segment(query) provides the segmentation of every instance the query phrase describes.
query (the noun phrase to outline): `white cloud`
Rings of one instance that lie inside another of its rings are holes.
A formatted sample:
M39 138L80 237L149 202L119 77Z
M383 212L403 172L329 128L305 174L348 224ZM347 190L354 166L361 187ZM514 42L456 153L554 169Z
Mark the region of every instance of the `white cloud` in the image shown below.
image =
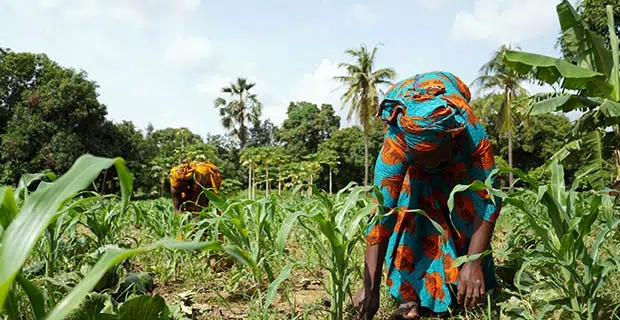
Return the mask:
M343 72L338 69L338 63L334 62L329 59L323 58L315 69L311 72L303 74L298 80L296 80L289 90L289 95L300 101L306 101L319 104L324 103L333 103L334 101L338 101L338 98L341 94L340 90L333 91L339 85L337 81L332 78L339 75Z
M303 74L300 78L294 81L287 94L294 101L305 101L320 105L324 103L331 104L335 111L341 118L341 126L345 127L355 123L354 119L349 122L346 118L348 111L348 105L343 110L340 98L344 92L341 84L333 78L343 74L343 70L338 68L338 63L324 57L315 69L311 72Z
M445 7L446 3L447 5L447 0L415 0L413 1L415 5L424 9L431 10L435 11Z
M500 0L473 0L473 9L459 11L454 18L452 29L452 38L458 41L486 41L495 43L520 42L533 39L547 33L558 25L556 10L557 0L522 0L518 1Z
M354 20L358 22L366 24L370 24L374 23L377 19L377 15L369 5L357 3L350 6L350 13Z
M213 53L212 45L209 40L203 37L189 36L182 36L170 42L164 53L164 60L169 63L175 66L192 67L211 58Z

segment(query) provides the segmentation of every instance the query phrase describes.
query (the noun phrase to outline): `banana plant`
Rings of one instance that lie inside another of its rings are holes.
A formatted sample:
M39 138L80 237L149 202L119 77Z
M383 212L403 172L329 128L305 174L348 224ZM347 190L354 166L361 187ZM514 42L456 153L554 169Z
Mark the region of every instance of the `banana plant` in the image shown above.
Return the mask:
M606 6L610 35L611 50L607 49L602 38L588 29L569 1L563 0L556 8L565 43L575 61L570 61L537 54L519 51L507 51L504 56L504 62L520 74L528 74L542 83L559 86L563 91L533 96L536 102L532 104L528 114L533 115L558 111L567 112L574 110L580 110L585 112L577 122L573 133L576 139L571 145L573 149L563 149L562 152L578 150L592 151L590 164L594 164L597 170L591 171L587 179L591 187L600 190L610 181L605 181L602 166L602 158L598 156L604 152L603 144L590 144L585 142L598 132L607 146L611 146L616 157L620 157L620 151L617 147L620 140L620 61L618 39L614 31L615 25L612 5ZM620 166L616 166L616 181L620 181ZM604 129L613 126L614 133L606 133Z

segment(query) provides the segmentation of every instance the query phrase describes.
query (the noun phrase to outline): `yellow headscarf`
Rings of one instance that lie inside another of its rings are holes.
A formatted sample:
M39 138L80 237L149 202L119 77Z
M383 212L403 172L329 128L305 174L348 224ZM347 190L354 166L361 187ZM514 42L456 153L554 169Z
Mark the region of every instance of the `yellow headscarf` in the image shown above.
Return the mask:
M191 181L193 178L195 173L199 176L204 176L208 177L212 187L217 193L219 190L219 186L221 185L222 179L219 169L214 164L207 162L200 162L195 161L191 162L185 162L177 166L173 167L170 171L169 177L170 183L173 188L179 188L181 183Z

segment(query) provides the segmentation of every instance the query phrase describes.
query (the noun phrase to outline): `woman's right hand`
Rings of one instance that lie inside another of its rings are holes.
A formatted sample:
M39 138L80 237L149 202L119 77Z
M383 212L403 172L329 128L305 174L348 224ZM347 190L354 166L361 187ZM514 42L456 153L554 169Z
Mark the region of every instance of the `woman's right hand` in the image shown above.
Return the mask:
M380 291L365 285L363 290L363 294L359 305L360 307L360 315L359 320L372 320L379 309L380 299Z
M365 255L364 280L363 293L361 297L360 310L360 319L372 320L379 308L380 301L381 273L387 247L387 241L380 243L371 245L367 245Z

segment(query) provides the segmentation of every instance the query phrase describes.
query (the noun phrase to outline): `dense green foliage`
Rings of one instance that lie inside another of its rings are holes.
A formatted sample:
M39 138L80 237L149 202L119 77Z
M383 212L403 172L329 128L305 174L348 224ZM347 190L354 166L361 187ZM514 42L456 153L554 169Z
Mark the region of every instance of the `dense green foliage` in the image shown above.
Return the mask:
M97 84L83 72L60 66L45 55L0 49L0 314L11 319L235 319L347 319L355 316L346 306L353 292L360 287L363 255L363 230L386 212L371 200L373 166L383 141L384 125L373 117L381 91L380 84L391 83L395 74L390 68L374 69L376 49L362 47L345 51L356 61L340 64L345 75L337 78L345 85L344 101L361 125L343 128L332 105L299 101L289 103L286 120L279 126L262 117L260 97L253 93L255 85L242 78L222 89L224 96L214 101L228 134L202 137L186 128L136 128L131 121L112 122L106 118L106 107L97 100ZM492 303L474 310L449 310L455 319L607 319L620 317L620 255L620 195L609 187L620 180L620 51L617 36L618 8L601 6L612 1L584 0L575 10L567 0L557 6L564 57L555 58L499 47L476 81L484 89L498 90L473 99L471 105L485 127L493 147L503 188L495 189L485 180L454 188L448 202L453 205L455 192L489 189L491 196L504 199L492 242L501 289L487 300ZM168 195L169 168L185 160L206 160L217 164L224 176L221 195L204 190L211 203L199 213L174 214ZM530 96L520 85L529 80L560 86L564 91ZM382 316L387 316L394 302L382 295ZM585 111L583 116L571 123L564 113L573 110ZM456 265L475 258L460 256ZM506 187L514 174L516 183Z
M0 56L0 104L3 124L0 128L0 181L5 184L16 184L21 174L50 170L58 174L66 171L79 155L86 153L107 157L122 156L135 177L134 194L139 197L168 195L167 173L173 165L187 159L212 161L222 170L225 179L224 184L232 192L239 190L247 180L247 169L240 162L240 141L236 134L201 137L186 128L168 128L156 129L151 126L140 131L130 120L116 123L106 119L106 106L97 102L96 84L84 73L61 67L43 55L2 50ZM382 125L377 121L370 121L366 132L359 127L341 128L340 119L330 105L318 105L306 102L291 102L287 111L287 117L280 127L266 119L248 125L248 147L285 146L286 153L296 161L304 161L326 149L337 153L339 163L333 169L333 188L341 189L351 181L362 183L364 179L365 134L368 138L369 169L371 177L375 159L382 143ZM533 153L535 144L549 148L564 143L565 117L557 118L563 125L550 119L535 126L537 134L528 133L528 126L515 122L514 146ZM497 99L483 110L481 105L476 111L485 122L487 131L493 136L495 149L501 158L507 159L508 151L498 133L496 115L502 101ZM546 151L535 158L524 156L516 149L513 167L531 170L543 164L550 151ZM113 192L119 189L113 168L105 177L99 177L96 186L100 192ZM313 181L322 189L329 189L329 166L322 164L320 171ZM474 107L492 99L494 94L473 101ZM53 90L60 84L63 90Z

